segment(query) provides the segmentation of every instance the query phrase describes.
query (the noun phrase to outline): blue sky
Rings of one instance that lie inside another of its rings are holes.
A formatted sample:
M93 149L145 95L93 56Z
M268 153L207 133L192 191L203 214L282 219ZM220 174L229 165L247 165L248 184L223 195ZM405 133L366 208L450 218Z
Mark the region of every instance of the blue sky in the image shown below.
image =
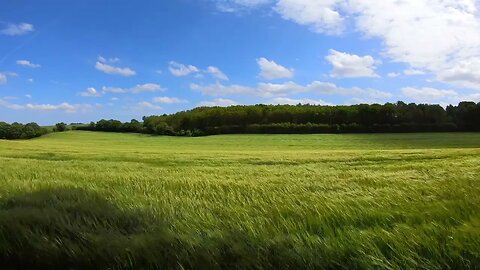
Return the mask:
M0 121L38 122L45 125L60 122L87 122L107 118L125 120L205 106L241 104L294 104L298 103L329 104L380 103L398 101L436 103L444 105L464 100L480 101L480 21L478 0L406 0L402 1L346 0L186 0L165 1L89 0L78 1L61 0L4 1L0 10Z

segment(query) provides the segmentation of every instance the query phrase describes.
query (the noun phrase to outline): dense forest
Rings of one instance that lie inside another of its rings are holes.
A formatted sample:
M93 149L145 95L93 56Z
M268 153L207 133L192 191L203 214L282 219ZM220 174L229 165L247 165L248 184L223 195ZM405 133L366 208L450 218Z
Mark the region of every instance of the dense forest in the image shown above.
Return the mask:
M80 127L76 129L115 132L133 132L164 135L187 136L196 136L222 134L240 134L244 133L255 134L323 133L416 132L471 131L480 131L480 103L468 102L461 102L456 106L450 105L445 109L439 105L397 103L343 106L297 105L264 105L217 107L201 107L168 115L143 117L143 123L136 120L124 123L116 120L101 120L96 123Z
M0 139L6 139L10 140L19 139L29 139L37 137L44 135L48 133L47 129L41 127L35 123L29 123L24 125L19 123L15 123L9 124L4 122L0 122Z
M97 131L141 133L177 136L198 136L222 134L293 134L302 133L306 134L323 133L377 133L470 131L480 131L480 103L468 102L461 102L457 106L449 105L445 109L439 105L419 104L399 102L383 104L340 106L302 105L261 105L221 107L201 107L168 115L143 117L143 123L135 119L124 123L117 120L101 120L96 123L92 122L88 125L71 125L73 129ZM28 139L41 136L50 131L35 123L21 124L0 122L0 139ZM64 123L57 123L53 131L59 132L67 130L68 126Z

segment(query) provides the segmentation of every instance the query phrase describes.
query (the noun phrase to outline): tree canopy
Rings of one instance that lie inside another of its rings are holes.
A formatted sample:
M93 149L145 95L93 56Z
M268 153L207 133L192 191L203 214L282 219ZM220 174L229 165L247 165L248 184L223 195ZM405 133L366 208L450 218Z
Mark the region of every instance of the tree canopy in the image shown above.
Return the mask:
M134 132L165 135L194 136L220 134L265 133L338 133L397 132L426 132L455 131L480 131L480 103L468 102L462 102L456 106L450 105L445 109L439 105L421 104L398 102L397 103L375 104L370 105L365 104L346 106L326 106L305 104L291 105L251 105L223 107L201 107L168 115L153 116L143 117L143 124L136 120L125 123L115 120L102 120L77 129L117 132Z

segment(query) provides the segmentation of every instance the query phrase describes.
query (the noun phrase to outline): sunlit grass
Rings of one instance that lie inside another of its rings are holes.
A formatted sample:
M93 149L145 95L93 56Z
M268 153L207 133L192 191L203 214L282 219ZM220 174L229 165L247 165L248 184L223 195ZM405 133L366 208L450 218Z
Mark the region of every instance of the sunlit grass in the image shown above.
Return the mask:
M247 135L192 138L160 137L141 135L80 132L69 132L27 141L0 141L0 266L19 268L38 266L48 267L155 268L230 268L234 265L240 268L393 268L474 268L480 266L480 134L468 133L420 134L334 135Z

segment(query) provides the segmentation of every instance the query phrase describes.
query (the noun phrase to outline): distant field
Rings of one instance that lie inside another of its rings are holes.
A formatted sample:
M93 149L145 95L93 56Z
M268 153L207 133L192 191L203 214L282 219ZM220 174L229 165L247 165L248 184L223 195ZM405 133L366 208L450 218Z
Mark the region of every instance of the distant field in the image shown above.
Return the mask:
M75 131L53 134L27 141L0 141L0 269L18 268L105 269L189 269L193 268L214 269L376 269L480 269L480 133L389 134L335 135L235 135L192 138L85 132Z

